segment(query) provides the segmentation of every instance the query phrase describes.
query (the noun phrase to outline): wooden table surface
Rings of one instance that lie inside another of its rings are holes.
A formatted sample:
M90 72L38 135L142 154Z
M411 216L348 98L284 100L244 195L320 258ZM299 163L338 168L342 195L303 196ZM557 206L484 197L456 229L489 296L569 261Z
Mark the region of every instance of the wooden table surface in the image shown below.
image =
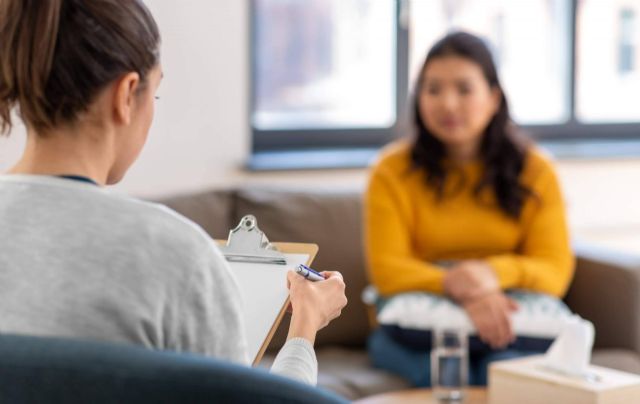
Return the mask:
M371 396L353 402L359 404L390 404L394 403L403 404L410 404L414 403L427 404L440 404L440 401L433 397L431 389L425 388L420 389L412 389L395 391ZM469 404L487 404L487 393L485 388L470 387L465 389L465 399L460 403Z

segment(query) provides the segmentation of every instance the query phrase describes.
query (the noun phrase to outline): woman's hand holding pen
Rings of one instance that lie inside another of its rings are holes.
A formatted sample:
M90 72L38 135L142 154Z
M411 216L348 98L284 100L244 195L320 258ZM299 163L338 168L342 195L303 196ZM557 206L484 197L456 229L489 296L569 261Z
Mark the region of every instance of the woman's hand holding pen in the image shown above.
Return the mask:
M316 282L312 282L293 272L289 272L287 277L292 310L292 314L288 338L302 337L314 343L316 333L340 315L347 302L345 294L345 284L340 272L326 271L321 273L326 280Z

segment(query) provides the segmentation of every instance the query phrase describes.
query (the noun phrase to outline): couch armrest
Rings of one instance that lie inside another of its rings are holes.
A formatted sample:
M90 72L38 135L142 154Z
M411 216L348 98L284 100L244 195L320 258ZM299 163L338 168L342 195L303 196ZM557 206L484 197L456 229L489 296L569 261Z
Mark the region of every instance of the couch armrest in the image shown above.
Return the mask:
M640 255L626 254L595 246L587 243L579 242L574 245L577 258L577 265L574 279L565 300L574 312L594 323L596 333L594 346L598 348L625 348L640 353Z

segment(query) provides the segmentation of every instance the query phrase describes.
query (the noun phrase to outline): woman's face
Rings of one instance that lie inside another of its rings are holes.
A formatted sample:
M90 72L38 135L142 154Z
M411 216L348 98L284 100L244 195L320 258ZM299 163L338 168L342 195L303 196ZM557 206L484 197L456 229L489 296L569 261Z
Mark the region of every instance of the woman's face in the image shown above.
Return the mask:
M419 113L428 130L448 148L478 146L489 123L499 108L501 96L499 89L491 87L486 79L480 66L469 59L458 56L444 56L432 59L423 71L422 84L419 97Z

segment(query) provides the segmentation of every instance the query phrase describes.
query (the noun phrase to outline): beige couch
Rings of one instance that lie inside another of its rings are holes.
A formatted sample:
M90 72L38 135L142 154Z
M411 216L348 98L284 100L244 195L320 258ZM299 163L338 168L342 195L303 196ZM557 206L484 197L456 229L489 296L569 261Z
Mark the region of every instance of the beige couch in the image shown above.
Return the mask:
M366 308L359 297L367 282L362 249L362 213L361 194L357 192L327 192L273 189L258 189L218 190L166 198L160 201L200 224L213 238L226 238L229 229L236 225L243 215L250 213L256 216L260 227L272 241L315 242L321 247L313 266L323 270L340 270L346 280L349 303L342 316L319 333L316 344L320 369L319 384L340 394L350 400L381 392L408 387L406 382L386 372L375 369L369 363L365 349L365 344L369 329ZM575 278L565 301L574 311L593 322L597 329L593 362L605 366L640 373L640 257L616 255L580 244L577 248L578 264ZM275 349L282 343L288 323L285 319L272 345Z

